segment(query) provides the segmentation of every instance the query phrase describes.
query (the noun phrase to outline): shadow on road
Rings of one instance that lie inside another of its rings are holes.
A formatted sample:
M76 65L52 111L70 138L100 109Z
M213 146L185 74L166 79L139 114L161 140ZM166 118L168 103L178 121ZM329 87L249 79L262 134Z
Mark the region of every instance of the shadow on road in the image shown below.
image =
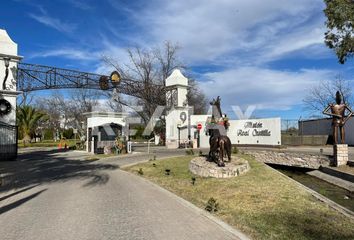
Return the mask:
M84 160L85 155L81 155L77 153L69 151L67 152L58 152L58 150L51 150L49 151L39 151L20 154L17 161L0 162L0 172L2 180L2 186L0 186L0 193L11 189L26 188L35 185L60 181L67 181L73 179L89 180L84 186L88 187L107 183L110 175L100 172L104 170L114 170L119 168L118 165L99 163L95 161Z
M0 207L0 215L17 207L38 196L39 195L43 192L47 190L46 188L35 193L9 204L2 207Z
M9 198L17 195L24 192L29 190L39 185L37 184L38 185L31 186L20 190L15 192L2 197L0 197L0 202Z

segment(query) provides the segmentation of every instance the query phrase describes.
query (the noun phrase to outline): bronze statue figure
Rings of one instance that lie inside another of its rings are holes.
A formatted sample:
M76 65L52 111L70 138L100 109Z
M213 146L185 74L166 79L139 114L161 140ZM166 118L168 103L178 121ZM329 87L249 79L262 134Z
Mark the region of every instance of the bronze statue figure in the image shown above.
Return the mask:
M214 99L210 103L212 106L212 116L206 127L207 132L210 136L209 141L210 149L208 157L208 161L213 161L217 163L219 167L225 166L224 160L224 155L227 155L229 161L231 161L231 143L230 139L226 135L226 130L229 123L227 117L223 118L221 109L220 104L220 97L218 96L216 100Z
M231 142L228 136L211 136L209 141L210 145L210 149L208 157L209 161L212 161L216 163L220 167L224 167L225 165L224 161L224 157L227 157L227 162L231 162L231 151L232 147Z
M224 156L228 156L227 157L229 163L231 160L231 149L232 147L230 138L227 136L220 136L218 140L219 150L219 159L221 158L222 163L223 161Z
M217 98L210 102L210 104L212 107L212 115L217 122L222 116L221 108L220 103L221 100L219 95Z
M333 141L334 145L339 143L338 142L338 129L340 133L340 143L344 145L345 139L345 131L344 126L347 121L353 114L353 112L345 102L344 100L342 104L342 95L338 90L336 93L336 104L329 104L327 108L323 111L323 114L327 115L332 116L332 123L333 137ZM346 111L350 112L349 113L346 117Z

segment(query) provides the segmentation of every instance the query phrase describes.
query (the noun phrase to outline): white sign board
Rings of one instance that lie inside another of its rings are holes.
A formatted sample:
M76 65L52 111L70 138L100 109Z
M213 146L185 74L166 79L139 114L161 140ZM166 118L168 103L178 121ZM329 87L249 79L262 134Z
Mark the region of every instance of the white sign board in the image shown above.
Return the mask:
M258 145L281 145L281 118L268 118L266 119L259 119L237 120L230 120L230 126L227 133L230 139L232 144L240 144L245 145L243 144Z

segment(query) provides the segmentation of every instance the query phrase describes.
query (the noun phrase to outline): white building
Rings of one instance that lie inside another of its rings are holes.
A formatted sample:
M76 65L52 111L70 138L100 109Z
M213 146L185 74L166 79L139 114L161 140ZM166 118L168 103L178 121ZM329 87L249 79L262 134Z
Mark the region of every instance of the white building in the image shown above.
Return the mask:
M125 128L126 124L125 119L127 115L122 113L104 112L90 112L84 114L87 118L87 135L86 148L87 152L91 152L94 153L95 149L104 147L109 145L114 146L116 137L125 136Z
M192 107L188 105L187 97L188 87L188 79L178 70L174 70L172 74L166 79L166 87L167 91L166 96L167 106L168 110L166 116L166 146L169 148L177 148L185 145L190 141L194 147L200 147L205 148L209 147L209 137L206 132L206 125L208 118L212 115L193 115ZM248 145L267 145L276 146L281 145L281 118L270 118L266 119L229 120L230 125L227 134L233 144ZM201 124L201 128L198 132L197 126Z

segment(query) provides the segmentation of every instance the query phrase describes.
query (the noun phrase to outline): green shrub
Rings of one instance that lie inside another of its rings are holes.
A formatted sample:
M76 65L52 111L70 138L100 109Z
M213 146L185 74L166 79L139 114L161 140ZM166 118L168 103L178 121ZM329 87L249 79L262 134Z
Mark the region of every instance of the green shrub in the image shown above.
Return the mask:
M192 177L191 180L192 185L195 185L196 178L194 177Z
M46 140L53 140L54 138L54 130L52 129L45 129L43 133L43 139Z
M212 213L213 212L217 212L219 207L219 205L216 200L217 199L215 199L211 197L208 201L206 206L205 209L207 211Z
M232 153L234 154L238 154L239 152L238 148L235 146L232 148Z
M186 155L194 155L194 153L193 149L190 149L186 150Z
M67 139L72 139L74 136L73 129L71 128L69 129L65 129L63 132L63 137Z
M76 150L77 149L76 145L72 145L74 146L69 146L69 149L72 150Z

